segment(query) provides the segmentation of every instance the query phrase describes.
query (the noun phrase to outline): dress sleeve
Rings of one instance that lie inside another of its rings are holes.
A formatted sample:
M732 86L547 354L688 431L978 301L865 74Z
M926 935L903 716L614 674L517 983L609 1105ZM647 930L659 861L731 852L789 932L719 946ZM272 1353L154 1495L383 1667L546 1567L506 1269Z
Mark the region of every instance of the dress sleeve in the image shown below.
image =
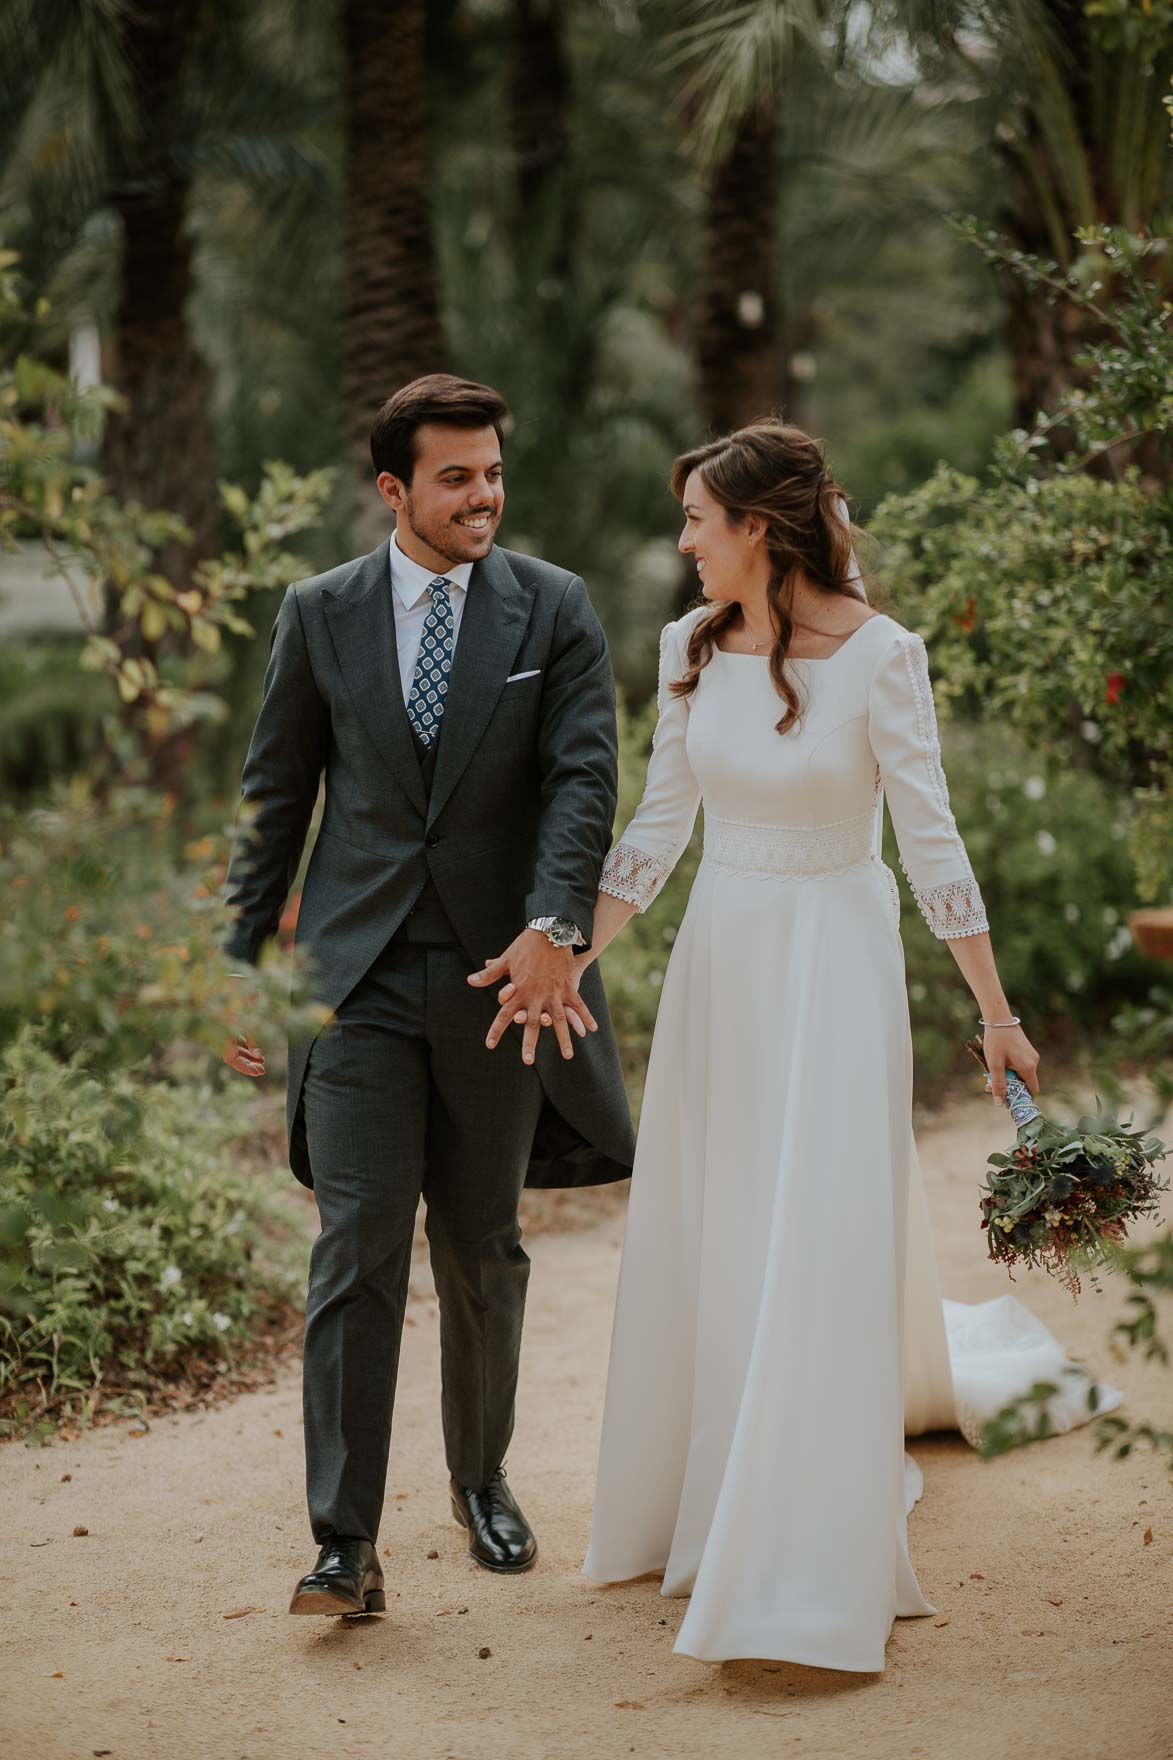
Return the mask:
M683 676L686 667L683 645L677 625L670 622L661 633L657 700L659 714L643 793L638 809L605 861L599 889L645 911L661 889L690 841L700 802L700 790L687 758L686 743L690 698L672 694L669 684Z
M868 730L894 826L902 865L923 916L936 938L949 939L989 932L981 894L952 812L942 765L934 704L924 642L917 633L905 631L880 660L869 689Z

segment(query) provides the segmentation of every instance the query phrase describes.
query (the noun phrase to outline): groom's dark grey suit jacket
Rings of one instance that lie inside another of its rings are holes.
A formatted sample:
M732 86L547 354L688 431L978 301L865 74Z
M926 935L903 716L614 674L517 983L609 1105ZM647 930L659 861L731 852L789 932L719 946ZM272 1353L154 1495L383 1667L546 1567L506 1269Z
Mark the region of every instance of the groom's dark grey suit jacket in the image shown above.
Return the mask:
M314 956L317 996L337 1008L399 927L430 876L469 961L477 966L505 949L532 916L570 917L590 938L598 877L612 838L617 789L615 697L606 641L581 579L546 562L495 547L472 573L455 650L430 795L424 780L400 685L387 544L371 554L289 587L274 626L262 705L243 772L242 798L252 809L251 835L237 839L225 888L235 916L228 952L252 964L275 931L298 866L324 771L326 805L304 886L296 937ZM574 1042L574 1059L564 1060L549 1028L540 1035L535 1065L546 1097L526 1181L529 1185L576 1186L627 1177L634 1157L631 1122L598 966L591 964L580 987L600 1030ZM291 1166L303 1184L313 1185L300 1102L312 1037L290 1040L287 1112ZM518 1058L520 1029L511 1027L491 1056Z

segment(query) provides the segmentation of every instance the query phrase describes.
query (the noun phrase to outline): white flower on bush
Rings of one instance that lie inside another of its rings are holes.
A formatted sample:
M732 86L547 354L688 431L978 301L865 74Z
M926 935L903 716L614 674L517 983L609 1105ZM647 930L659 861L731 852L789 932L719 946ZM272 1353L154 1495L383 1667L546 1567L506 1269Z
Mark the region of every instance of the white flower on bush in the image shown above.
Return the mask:
M1040 829L1035 836L1036 845L1044 855L1050 857L1055 853L1058 846L1055 838L1050 832L1044 829Z
M110 1213L116 1213L120 1207L118 1200L110 1196L102 1201L102 1208Z
M1115 907L1108 905L1103 907L1102 916L1103 923L1107 927L1111 927L1117 923L1119 919L1119 914Z
M1096 721L1086 718L1081 724L1080 731L1083 738L1087 743L1098 744L1102 737L1101 729Z
M1044 779L1036 774L1026 778L1023 784L1023 792L1027 798L1033 801L1041 800L1046 795L1046 783Z
M1105 951L1107 958L1111 960L1119 959L1132 946L1132 938L1129 928L1125 925L1121 925L1106 944Z
M190 1326L194 1324L194 1316L192 1310L188 1310L183 1312L182 1319L184 1324Z
M1075 902L1068 902L1064 907L1063 913L1064 917L1068 924L1075 925L1081 920L1081 914L1080 907Z
M212 1314L211 1318L213 1324L220 1333L227 1332L231 1325L230 1317L222 1313L218 1312Z
M1080 992L1085 986L1086 980L1084 974L1078 971L1071 971L1066 978L1066 986L1070 992Z
M160 1287L164 1289L171 1288L182 1282L183 1275L180 1269L173 1264L165 1267L160 1280Z

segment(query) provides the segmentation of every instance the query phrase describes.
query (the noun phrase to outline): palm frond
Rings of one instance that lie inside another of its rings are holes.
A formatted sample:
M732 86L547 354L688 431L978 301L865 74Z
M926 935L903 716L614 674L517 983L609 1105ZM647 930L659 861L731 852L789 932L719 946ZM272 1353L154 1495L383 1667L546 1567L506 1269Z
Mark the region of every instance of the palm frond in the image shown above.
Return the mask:
M108 144L127 139L139 124L133 98L133 77L124 42L123 28L132 11L131 0L10 0L0 11L0 170L7 164L30 108L46 90L86 92L94 120Z
M693 17L670 36L663 64L668 71L694 69L682 88L681 107L698 115L693 144L702 165L711 166L723 156L741 121L762 103L775 103L783 77L800 42L827 44L827 13L817 0L746 0L730 6L718 0L693 0L687 10Z

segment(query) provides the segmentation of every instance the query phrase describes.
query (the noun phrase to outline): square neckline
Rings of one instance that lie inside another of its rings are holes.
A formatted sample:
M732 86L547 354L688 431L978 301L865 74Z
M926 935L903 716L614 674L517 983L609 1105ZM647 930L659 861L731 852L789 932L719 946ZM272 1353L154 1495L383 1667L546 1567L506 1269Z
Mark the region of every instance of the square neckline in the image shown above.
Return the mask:
M787 654L786 658L788 663L812 664L826 664L833 661L870 625L880 621L889 621L885 613L877 612L848 635L829 656L799 656ZM714 644L713 652L737 658L746 658L768 664L769 656L730 650L725 650Z

